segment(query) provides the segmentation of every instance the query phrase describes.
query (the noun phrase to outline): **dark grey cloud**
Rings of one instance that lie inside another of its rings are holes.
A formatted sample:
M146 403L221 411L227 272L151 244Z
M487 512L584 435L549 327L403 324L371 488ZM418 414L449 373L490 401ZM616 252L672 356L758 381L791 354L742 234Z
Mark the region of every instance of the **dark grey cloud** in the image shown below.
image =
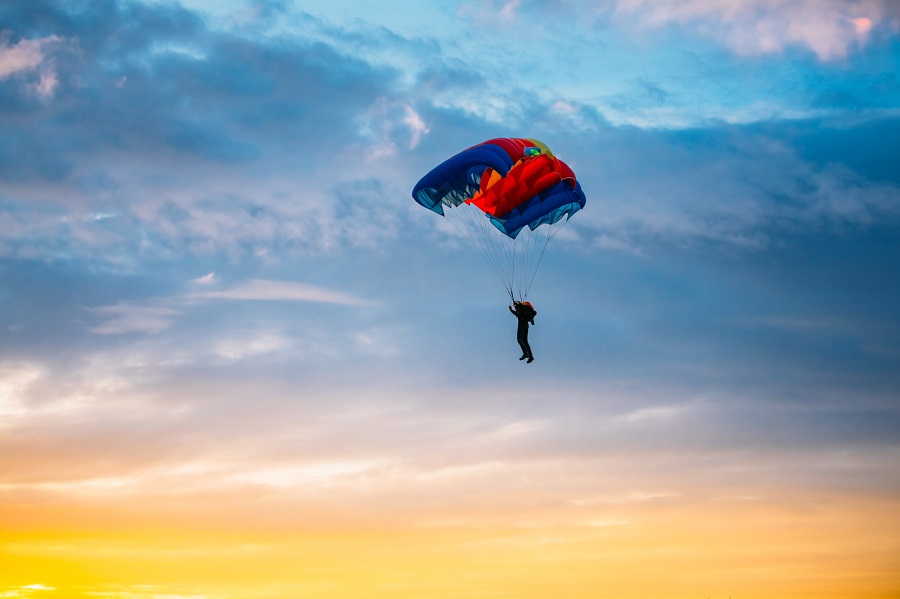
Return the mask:
M182 251L243 253L272 256L285 247L329 250L346 241L353 245L352 228L362 228L361 213L333 210L344 203L329 198L364 194L373 185L400 202L391 153L417 145L424 131L396 71L354 57L367 49L363 34L335 30L302 13L293 16L317 35L248 34L243 28L211 29L199 15L176 6L119 2L43 10L14 6L5 14L20 39L49 34L63 39L45 59L52 60L60 81L50 98L33 98L14 77L0 81L5 104L19 107L0 116L0 176L3 180L2 200L14 226L2 233L4 253L27 258L40 255L104 257L104 247L119 245L114 259L127 268L152 255L173 257ZM411 43L379 29L400 51L412 54ZM408 180L399 180L405 196Z
M194 156L215 161L252 160L259 157L258 143L276 133L281 137L280 151L305 149L314 158L313 148L336 148L353 137L346 124L386 88L380 83L391 76L323 45L297 40L260 43L232 34L207 30L195 14L167 5L143 6L117 3L109 6L91 4L85 12L68 21L60 18L54 34L68 41L65 65L56 57L61 83L52 101L31 107L29 122L22 122L5 111L4 129L22 134L6 142L18 152L32 146L31 157L47 155L72 163L86 153L131 152L146 160L172 150L190 162ZM25 18L20 26L22 35L33 35ZM19 163L5 164L6 171L17 171ZM4 87L15 87L16 81L4 80ZM32 126L38 119L43 127Z
M395 75L336 51L334 47L300 38L258 39L243 38L239 32L210 31L197 15L176 6L123 3L97 3L70 14L57 7L46 14L19 8L6 19L23 39L48 30L68 43L55 57L61 81L52 101L29 106L30 123L7 111L3 127L15 136L5 136L7 147L12 147L3 172L20 172L27 159L45 155L70 165L86 153L127 152L148 160L173 151L176 160L249 161L259 158L281 162L286 154L295 153L310 160L354 140L353 118L379 96L387 94ZM259 152L261 139L276 150L262 157ZM17 82L7 79L2 83L8 96ZM12 163L13 155L26 157Z

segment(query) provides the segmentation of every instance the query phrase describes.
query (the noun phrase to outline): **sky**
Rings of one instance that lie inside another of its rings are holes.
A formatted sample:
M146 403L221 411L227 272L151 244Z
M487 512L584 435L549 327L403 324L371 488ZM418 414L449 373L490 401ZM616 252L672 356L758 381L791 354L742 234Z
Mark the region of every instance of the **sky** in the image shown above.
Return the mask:
M463 0L407 1L195 0L7 0L0 4L0 597L36 599L433 598L882 598L900 595L900 26L900 5L891 0ZM456 152L492 137L537 137L574 170L588 200L548 248L529 297L539 312L530 336L536 362L521 363L506 291L465 240L409 195L418 178Z

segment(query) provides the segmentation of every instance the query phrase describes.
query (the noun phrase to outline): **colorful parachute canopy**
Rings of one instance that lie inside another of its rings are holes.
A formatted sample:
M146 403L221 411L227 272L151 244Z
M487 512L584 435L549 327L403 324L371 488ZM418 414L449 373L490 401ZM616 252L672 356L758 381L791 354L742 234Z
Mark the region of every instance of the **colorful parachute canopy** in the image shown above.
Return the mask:
M553 224L581 209L585 203L585 198L572 170L565 163L554 156L547 146L536 140L521 138L499 138L487 141L467 149L440 164L421 179L413 189L413 197L421 205L443 215L445 207L454 208L463 203L473 205L483 212L498 230L514 239L526 225L532 230L543 224Z
M537 140L522 138L500 138L489 140L460 152L434 168L415 185L412 194L417 203L445 217L479 252L507 289L511 298L526 297L549 241L571 216L585 206L585 197L573 171L563 162L555 157L548 147Z

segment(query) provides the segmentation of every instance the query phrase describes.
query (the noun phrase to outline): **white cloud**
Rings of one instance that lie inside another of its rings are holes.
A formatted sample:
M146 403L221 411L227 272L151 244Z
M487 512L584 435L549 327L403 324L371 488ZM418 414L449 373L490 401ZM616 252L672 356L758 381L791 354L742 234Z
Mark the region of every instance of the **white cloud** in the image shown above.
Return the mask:
M53 94L58 84L58 78L54 67L51 61L47 59L45 48L51 44L57 43L62 40L55 35L42 38L27 40L21 40L10 47L8 37L0 38L0 80L16 74L37 73L39 78L36 83L31 84L31 89L41 97L48 97Z
M5 78L15 73L36 70L44 60L43 46L49 43L59 41L59 37L52 36L44 38L31 40L22 40L13 46L9 46L8 39L0 39L0 79Z
M36 365L28 364L0 364L0 416L20 415L26 411L22 399L24 394L31 385L43 376L43 370Z
M885 23L896 29L900 15L896 5L887 0L675 0L664 2L649 0L617 0L617 12L621 15L636 15L644 26L659 27L671 24L694 24L701 33L715 38L740 54L755 55L781 52L790 46L805 46L815 53L820 60L825 61L843 58L856 48L864 46L868 41L873 28Z
M148 333L153 334L158 333L170 327L178 313L175 309L159 306L143 306L124 303L114 305L91 308L92 312L112 316L109 320L91 329L91 332L104 335L113 335L129 333Z
M516 13L522 4L522 0L508 0L503 6L500 11L499 15L501 19L507 20L511 20L516 18Z
M116 304L89 308L88 311L106 319L88 330L97 335L118 335L136 333L155 335L172 327L178 319L199 303L221 300L309 302L353 306L369 305L366 300L343 292L301 283L285 281L254 279L228 289L194 291L183 294L153 299L143 304L120 302ZM277 332L263 331L250 336L222 338L212 343L206 351L217 359L230 361L290 350L295 346L291 339ZM364 335L354 340L358 349L371 351L377 341L370 334L368 339ZM218 280L212 272L191 281L195 286L208 287ZM381 353L385 351L385 344L378 340ZM381 336L379 331L374 331L377 337Z
M251 338L223 339L215 344L214 353L218 356L227 360L241 360L246 358L284 351L290 349L293 345L291 339L276 333L262 333Z
M208 286L213 285L218 281L215 272L211 272L207 274L192 280L191 282L198 285Z
M376 100L366 113L359 118L359 124L360 134L372 142L367 153L367 159L379 159L394 155L398 149L399 144L411 150L418 146L423 136L428 134L430 130L420 115L410 104L381 97Z
M637 255L641 255L641 251L640 248L633 245L628 242L617 237L605 234L601 234L593 240L594 245L599 248L605 250L629 253Z
M18 587L14 587L9 590L0 593L0 598L18 598L25 599L29 597L35 597L34 593L39 592L54 591L55 587L39 584L32 584Z
M467 2L461 5L459 11L460 15L467 16L475 20L476 23L485 27L495 26L499 23L513 23L517 18L522 5L522 0L488 1L481 0L477 2Z
M48 97L52 95L58 84L58 79L56 73L50 69L41 73L39 81L32 88L40 97Z
M682 405L663 405L635 410L615 419L616 420L623 420L631 423L644 421L663 420L670 420L675 419L682 415L690 409L690 406Z
M190 293L187 297L191 299L263 301L286 301L326 303L346 305L363 305L369 303L362 299L342 292L296 282L256 279L228 290Z
M588 521L583 523L584 526L591 527L601 527L624 526L630 525L632 521L625 519L604 519L602 520L594 520Z
M312 463L247 469L235 475L236 480L277 487L292 487L314 485L327 485L334 482L359 476L378 466L378 462L367 460L349 460L347 461L321 461Z
M421 116L408 104L404 106L405 113L402 122L411 130L409 145L409 149L415 149L418 145L423 135L429 133L429 130Z
M73 418L94 411L102 402L105 415L110 416L114 405L130 418L139 413L143 399L132 393L128 370L133 370L133 364L123 364L113 369L108 362L99 361L96 356L89 356L85 362L84 369L71 375L61 374L59 370L39 364L23 362L0 363L0 428L32 423L46 424L65 420L71 423ZM119 350L116 357L121 362L129 359Z

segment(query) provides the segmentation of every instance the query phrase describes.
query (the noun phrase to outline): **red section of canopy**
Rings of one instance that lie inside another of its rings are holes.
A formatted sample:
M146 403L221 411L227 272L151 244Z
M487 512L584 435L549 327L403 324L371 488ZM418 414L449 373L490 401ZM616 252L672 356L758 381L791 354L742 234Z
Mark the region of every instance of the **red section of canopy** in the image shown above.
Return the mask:
M569 167L559 160L544 154L521 158L510 169L505 178L489 168L482 175L480 188L467 203L474 204L487 213L497 217L507 214L516 207L564 179L574 179L574 174ZM496 143L502 141L520 142L525 140L493 140L486 143ZM522 154L527 146L522 146Z

